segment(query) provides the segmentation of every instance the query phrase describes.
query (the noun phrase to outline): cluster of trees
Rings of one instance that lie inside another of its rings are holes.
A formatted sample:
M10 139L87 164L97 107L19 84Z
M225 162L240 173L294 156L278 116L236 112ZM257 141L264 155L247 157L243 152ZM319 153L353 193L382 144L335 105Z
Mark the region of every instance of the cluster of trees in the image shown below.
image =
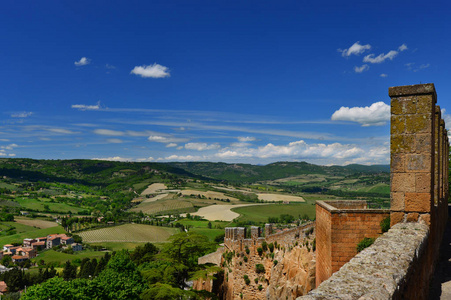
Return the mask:
M204 277L211 273L212 269L205 269L197 264L197 257L215 250L215 246L204 236L189 232L175 235L170 238L170 242L161 250L149 243L138 247L131 253L125 250L113 254L111 258L98 261L85 259L81 263L79 272L71 262L67 262L62 273L62 277L54 277L42 283L29 287L21 299L27 300L44 299L151 299L159 300L168 299L198 299L215 298L211 293L186 290L188 279Z

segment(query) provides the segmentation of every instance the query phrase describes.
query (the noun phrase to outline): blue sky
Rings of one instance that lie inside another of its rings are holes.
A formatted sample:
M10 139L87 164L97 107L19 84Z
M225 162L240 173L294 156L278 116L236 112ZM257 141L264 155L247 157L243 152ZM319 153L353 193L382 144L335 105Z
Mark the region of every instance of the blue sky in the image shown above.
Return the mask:
M389 164L389 86L434 83L438 94L438 105L447 110L451 97L449 48L451 44L450 23L451 5L444 1L349 1L345 3L333 1L3 1L0 13L0 88L1 119L0 128L0 157L22 157L52 159L86 158L139 161L215 161L263 164L278 161L306 161L318 164Z

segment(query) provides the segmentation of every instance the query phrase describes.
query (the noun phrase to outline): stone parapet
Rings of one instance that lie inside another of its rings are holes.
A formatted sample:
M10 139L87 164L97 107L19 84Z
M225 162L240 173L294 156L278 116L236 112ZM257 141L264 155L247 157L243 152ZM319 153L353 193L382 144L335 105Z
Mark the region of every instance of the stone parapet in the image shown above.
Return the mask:
M424 281L424 270L426 262L425 256L429 234L429 227L423 223L400 223L395 225L386 233L377 239L373 245L358 254L327 280L310 292L306 296L298 297L297 300L368 299L426 299L423 290L427 290L428 281Z

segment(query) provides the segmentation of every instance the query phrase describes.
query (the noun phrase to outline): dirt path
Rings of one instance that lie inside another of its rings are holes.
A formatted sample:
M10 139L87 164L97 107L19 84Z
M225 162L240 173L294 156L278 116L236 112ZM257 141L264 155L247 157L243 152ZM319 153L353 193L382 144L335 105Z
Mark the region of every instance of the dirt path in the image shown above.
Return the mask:
M231 221L241 215L237 213L230 210L233 208L237 208L240 207L258 205L262 205L262 204L241 204L237 205L213 205L205 207L200 208L197 212L190 214L195 215L201 216L206 219L212 221L218 220L227 221ZM263 204L263 205L267 205L268 204Z

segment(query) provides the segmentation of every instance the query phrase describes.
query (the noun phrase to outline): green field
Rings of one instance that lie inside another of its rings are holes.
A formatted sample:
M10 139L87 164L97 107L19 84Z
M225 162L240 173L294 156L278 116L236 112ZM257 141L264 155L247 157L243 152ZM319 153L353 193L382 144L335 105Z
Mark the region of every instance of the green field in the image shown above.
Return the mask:
M315 205L312 203L294 203L290 204L278 204L262 205L245 207L235 208L231 210L238 213L242 215L236 219L241 222L241 221L245 222L250 221L258 223L263 223L268 222L268 217L278 217L282 214L288 214L293 216L296 218L304 216L306 213L311 219L315 218Z
M59 252L52 250L47 250L39 253L37 257L31 260L34 262L38 261L42 259L43 260L47 263L52 263L56 262L60 264L65 262L66 261L71 261L76 259L91 258L96 258L98 259L104 256L105 252L97 251L81 251L80 253L70 254Z
M191 228L189 231L197 233L208 237L210 241L214 241L214 238L219 235L224 234L225 230L223 229L217 229L199 228Z
M378 184L368 187L358 189L358 190L356 191L361 192L378 193L390 195L390 185L388 184L382 183L378 183Z
M16 233L20 233L32 231L37 229L32 226L25 225L15 222L0 222L0 229L2 232L6 230L11 226L15 227Z
M22 243L24 238L30 238L43 237L49 235L49 234L66 233L66 231L60 226L55 226L57 227L53 227L44 229L38 229L31 227L35 230L32 230L20 233L15 234L10 236L0 237L0 246L6 245L7 244L18 243ZM25 226L27 225L22 225Z
M82 232L78 233L83 239L84 242L91 243L100 243L102 244L107 242L126 243L164 242L172 235L179 232L180 229L139 224L124 224L126 225L115 226Z
M153 215L151 214L180 213L185 213L197 211L196 210L193 205L190 201L171 199L159 201L151 202L143 202L138 205L130 210L131 211L137 212L141 211L146 214Z
M46 199L44 200L33 198L27 198L21 197L23 198L17 198L16 201L25 209L29 209L33 210L44 211L44 205L48 205L51 210L54 211L59 212L63 212L65 213L71 211L72 213L76 213L85 209L81 207L72 206L65 203L63 203L51 202Z

